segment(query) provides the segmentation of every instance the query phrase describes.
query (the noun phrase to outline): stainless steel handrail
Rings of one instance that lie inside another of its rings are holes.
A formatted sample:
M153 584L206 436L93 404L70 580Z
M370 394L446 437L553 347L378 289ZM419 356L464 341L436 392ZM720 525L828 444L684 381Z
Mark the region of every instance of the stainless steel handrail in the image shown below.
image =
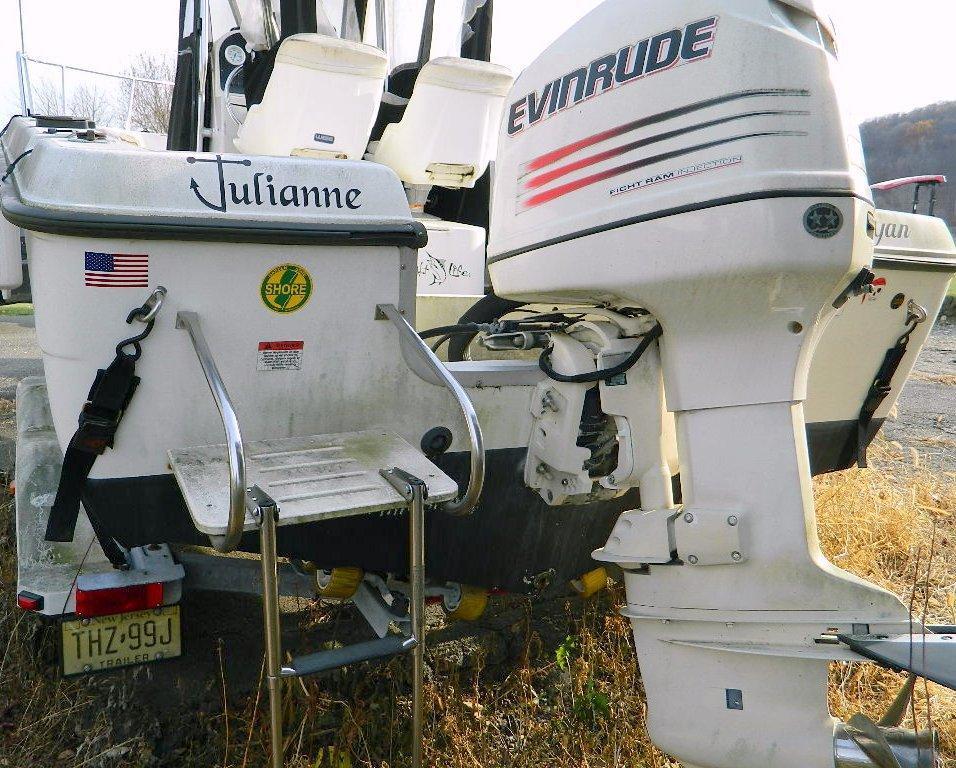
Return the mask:
M227 553L236 549L243 533L246 511L246 493L244 449L237 415L202 331L198 314L191 311L179 311L176 318L176 328L187 331L221 417L226 439L230 481L230 504L227 531L221 542L213 541L213 546L220 552Z
M476 506L482 492L485 476L485 456L481 429L475 409L464 389L393 304L384 304L376 306L379 314L393 323L402 336L420 355L455 398L464 418L468 430L471 445L469 485L464 495L454 501L446 502L441 509L452 516L464 516L470 514Z

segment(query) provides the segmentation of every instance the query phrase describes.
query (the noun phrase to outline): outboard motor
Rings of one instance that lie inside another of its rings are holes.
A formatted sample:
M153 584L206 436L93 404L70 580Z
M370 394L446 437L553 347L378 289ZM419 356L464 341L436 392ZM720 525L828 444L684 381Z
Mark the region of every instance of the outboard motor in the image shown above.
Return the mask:
M896 596L840 570L825 560L817 543L803 408L809 365L820 335L837 308L868 288L876 222L857 129L842 111L833 25L815 0L608 0L556 42L520 76L509 98L497 161L489 250L490 271L496 295L524 302L596 304L629 316L651 318L660 325L660 360L667 410L674 412L683 504L674 505L666 488L649 493L641 481L642 509L625 513L597 558L621 565L649 709L648 727L654 742L687 765L699 768L831 768L838 765L879 765L880 727L852 743L867 742L848 763L847 729L827 711L827 673L830 660L862 659L855 651L869 637L909 636L909 613ZM572 388L581 373L594 373L593 356L570 354L575 340L554 334L551 377ZM932 764L932 738L892 732L893 753L907 765ZM534 450L541 456L558 456L563 432L536 431ZM544 459L525 473L529 485L560 476ZM627 372L600 382L602 398L627 382ZM660 419L659 449L665 466L667 419ZM563 503L550 487L544 498Z

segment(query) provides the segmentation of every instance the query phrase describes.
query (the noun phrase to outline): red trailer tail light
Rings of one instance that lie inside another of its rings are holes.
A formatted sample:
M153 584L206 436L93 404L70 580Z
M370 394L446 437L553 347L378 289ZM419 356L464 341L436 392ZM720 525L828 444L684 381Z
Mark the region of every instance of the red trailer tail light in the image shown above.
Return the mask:
M44 600L43 596L27 591L22 591L18 593L17 600L18 607L25 610L32 611L42 611Z
M82 617L91 617L143 610L162 606L164 593L163 582L152 583L94 590L76 589L76 602L75 613Z

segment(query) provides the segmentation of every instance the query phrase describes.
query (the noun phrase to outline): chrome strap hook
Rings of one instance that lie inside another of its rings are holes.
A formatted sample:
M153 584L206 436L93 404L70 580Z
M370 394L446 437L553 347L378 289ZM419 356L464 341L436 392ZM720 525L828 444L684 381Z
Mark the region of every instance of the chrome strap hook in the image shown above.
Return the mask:
M158 286L145 301L142 306L131 311L127 319L127 323L137 320L143 323L149 323L153 321L163 305L168 290L162 286Z

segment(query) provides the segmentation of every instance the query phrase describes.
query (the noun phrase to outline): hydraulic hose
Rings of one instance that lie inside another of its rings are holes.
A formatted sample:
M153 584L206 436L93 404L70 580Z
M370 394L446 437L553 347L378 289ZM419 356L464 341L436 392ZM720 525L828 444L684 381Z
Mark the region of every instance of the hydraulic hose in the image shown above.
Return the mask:
M550 358L553 347L544 350L539 358L539 367L550 379L564 383L591 383L609 379L624 373L636 364L651 345L663 335L662 325L658 324L642 337L641 342L631 355L619 364L610 368L573 375L565 375L556 372L551 365Z
M422 339L427 339L439 336L462 334L472 334L476 335L483 330L487 330L485 326L477 323L462 323L453 325L437 327L420 332L419 335Z

